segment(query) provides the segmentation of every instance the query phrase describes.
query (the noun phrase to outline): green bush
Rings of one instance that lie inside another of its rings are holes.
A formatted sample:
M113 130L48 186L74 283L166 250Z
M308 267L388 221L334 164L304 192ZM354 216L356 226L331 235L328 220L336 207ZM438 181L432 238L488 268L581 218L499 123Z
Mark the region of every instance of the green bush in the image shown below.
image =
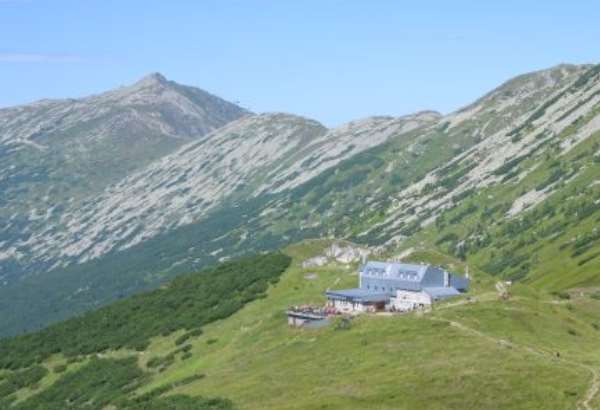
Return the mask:
M350 318L344 317L343 317L336 322L334 329L335 331L346 330L350 330L352 326L352 322Z
M555 295L560 299L567 300L571 299L571 295L569 293L565 292L555 292L554 295Z
M541 191L545 189L545 188L561 179L564 174L566 173L564 169L559 167L555 167L547 178L535 187L536 191Z
M86 365L74 372L66 374L46 389L11 407L15 410L52 410L79 409L100 410L108 408L112 405L119 409L126 410L161 410L166 409L189 410L229 410L233 409L231 402L220 398L192 398L181 395L172 395L165 397L160 396L178 386L184 385L202 379L204 375L194 375L158 389L153 390L149 393L131 399L130 394L148 380L146 375L137 365L137 360L134 356L126 359L93 359Z
M188 332L179 337L175 340L175 345L180 345L186 342L189 338L200 336L203 332L201 328L199 328Z
M39 332L0 341L0 368L17 369L27 367L56 353L61 353L71 358L112 349L127 348L144 351L151 337L168 334L181 329L190 329L189 337L199 334L199 326L230 316L247 303L260 297L267 289L270 283L276 282L283 271L289 266L291 258L281 252L247 257L224 263L199 273L180 276L164 287L150 292L140 294L89 313L49 327Z
M446 242L455 242L459 240L458 234L451 232L444 235L438 239L436 240L435 244L439 246L440 245Z
M34 387L42 378L48 374L48 370L44 367L37 365L27 369L11 373L4 378L0 383L0 398L4 398L21 389L27 387Z
M600 292L595 292L591 294L590 293L590 297L597 300L600 300Z
M478 209L477 205L473 204L471 204L465 208L461 210L455 215L449 219L449 223L452 224L456 224L460 222L467 216L477 211Z

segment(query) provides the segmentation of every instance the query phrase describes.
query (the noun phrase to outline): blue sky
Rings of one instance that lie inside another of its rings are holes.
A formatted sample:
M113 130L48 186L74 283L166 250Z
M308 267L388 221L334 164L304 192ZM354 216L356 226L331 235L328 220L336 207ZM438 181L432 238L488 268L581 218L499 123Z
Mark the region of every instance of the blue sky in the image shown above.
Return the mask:
M433 109L446 113L467 104L512 76L564 62L600 62L600 4L596 1L375 1L290 1L132 1L0 0L0 106L14 105L42 98L75 97L87 95L133 82L147 73L157 71L178 82L198 86L257 112L284 111L308 116L331 126L350 120L375 114L399 115L425 109Z

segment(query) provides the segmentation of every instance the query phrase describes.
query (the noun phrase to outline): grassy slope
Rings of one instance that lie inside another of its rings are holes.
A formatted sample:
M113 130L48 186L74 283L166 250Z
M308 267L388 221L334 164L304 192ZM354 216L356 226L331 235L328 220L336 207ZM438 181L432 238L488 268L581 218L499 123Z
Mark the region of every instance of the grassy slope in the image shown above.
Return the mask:
M289 248L287 252L295 258L294 264L270 290L266 299L255 301L230 318L207 326L203 335L193 341L192 358L179 362L155 376L142 391L172 383L195 374L206 374L205 378L173 390L190 395L216 395L229 398L241 409L365 409L458 409L467 408L570 409L583 398L591 381L591 371L600 367L600 354L597 350L600 334L593 325L600 324L600 302L590 297L559 301L524 286L514 288L515 297L506 303L497 301L489 278L482 276L474 292L480 301L475 303L440 306L432 314L391 317L365 317L355 320L350 330L335 330L334 326L310 331L287 328L282 311L290 304L323 301L322 291L330 286L341 287L353 286L356 282L355 270L334 266L308 270L318 273L318 280L307 280L299 262L323 249L323 242L311 242ZM156 339L140 360L141 365L152 357L164 355L175 348L174 336ZM419 254L419 258L426 259L433 255ZM559 350L560 360L554 356Z
M444 253L453 253L459 257L458 244L462 242L465 246L464 258L472 265L493 273L488 267L496 263L499 268L498 277L519 279L540 289L554 291L600 285L600 238L592 239L580 255L576 253L575 240L595 234L600 217L600 186L598 182L600 163L594 154L600 143L600 133L597 133L559 160L565 174L574 173L572 178L558 182L542 204L530 208L511 218L505 216L513 201L525 193L532 191L547 179L555 168L552 161L546 161L522 179L486 188L467 197L453 209L442 214L442 218L402 244L402 248L435 248ZM524 167L532 166L538 159L524 161ZM516 256L522 256L522 260L513 263L509 260ZM487 243L481 245L480 238L487 238ZM471 213L464 212L471 207L476 210ZM450 235L455 235L454 239L445 241ZM510 224L521 227L509 229ZM583 209L587 207L590 211L584 214ZM499 261L506 259L504 265Z
M157 290L138 295L38 332L0 341L0 409L44 410L69 408L81 408L81 403L89 403L90 410L105 410L105 405L111 404L120 409L146 409L181 408L199 410L231 409L230 401L213 398L202 400L179 395L160 398L165 389L132 400L130 392L145 385L152 373L178 359L189 359L191 346L186 343L187 337L200 336L202 324L225 318L253 300L264 297L269 285L274 283L290 264L292 258L281 253L257 255L223 263L212 269L182 276ZM138 358L142 358L153 337L171 334L179 330L176 342L178 349L161 362L140 366ZM178 386L189 381L185 381L178 381Z

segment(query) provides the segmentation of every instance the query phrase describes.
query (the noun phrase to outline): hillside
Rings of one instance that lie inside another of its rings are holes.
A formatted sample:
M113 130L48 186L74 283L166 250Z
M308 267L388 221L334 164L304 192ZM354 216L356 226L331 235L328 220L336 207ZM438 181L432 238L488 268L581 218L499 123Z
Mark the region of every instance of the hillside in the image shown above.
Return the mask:
M13 280L24 271L31 271L33 265L26 265L24 258L34 245L31 241L47 226L64 224L69 217L63 212L70 207L79 207L86 199L93 198L108 186L190 141L200 141L211 131L248 114L245 110L197 88L179 85L156 73L147 76L132 85L81 99L45 100L31 104L0 110L0 230L0 283ZM49 266L42 263L38 268L43 269Z
M239 239L231 239L231 232L241 224L246 225L278 198L335 165L391 138L401 138L419 128L434 123L438 117L436 113L425 112L403 117L376 117L350 123L330 131L315 121L293 115L276 113L247 116L213 132L200 141L191 142L109 187L103 193L62 209L62 221L43 220L39 229L24 242L14 244L22 253L16 262L25 268L30 266L29 274L0 288L0 311L5 312L1 334L9 334L37 327L149 287L171 275L200 268L227 258L255 251L276 249L291 239L280 235L270 235L270 239L247 242L242 232ZM259 226L248 230L248 236L260 232ZM12 260L8 259L5 264L10 270ZM307 233L298 231L299 239Z
M0 342L0 368L5 370L0 373L0 406L27 409L60 409L65 407L103 409L108 405L116 405L120 408L164 408L169 405L186 406L191 409L230 409L230 404L224 400L190 400L185 396L160 398L155 395L133 398L128 393L147 382L149 374L138 367L131 353L143 354L152 337L170 334L178 330L188 331L177 339L177 345L182 345L169 361L179 354L189 355L190 346L184 343L189 339L201 334L203 325L229 316L251 301L263 296L269 284L275 283L291 262L288 256L279 253L254 256L223 264L200 273L184 275L163 288L122 301L74 319L51 326L43 331ZM43 379L51 374L40 361L54 361L57 354L68 360L51 368L55 374L49 387ZM38 395L20 394L22 389L39 390L39 383L45 384L47 388ZM112 357L110 350L125 349L125 357ZM77 369L73 375L68 372L72 366Z
M124 250L159 234L201 220L211 209L264 194L269 195L294 188L338 163L386 140L434 122L439 117L431 113L422 113L400 118L372 118L349 124L330 131L315 121L293 115L274 113L246 117L219 129L200 141L190 143L108 188L101 194L75 206L67 206L62 214L70 221L67 225L49 224L27 243L33 250L33 261L48 260L65 266L74 261L80 263L99 257L116 248Z
M27 409L79 408L81 402L91 409L163 408L168 405L194 409L375 409L462 409L466 408L557 409L591 409L600 405L598 393L600 358L596 347L600 341L599 293L591 290L556 296L521 285L512 286L510 300L499 300L490 275L473 269L474 285L468 299L462 297L436 306L432 312L389 316L367 316L352 320L350 326L337 324L316 330L300 330L288 327L283 312L288 305L323 301L323 291L330 286L353 286L357 279L355 265L342 264L331 258L325 266L302 269L303 260L322 254L330 242L312 241L288 247L284 252L292 257L292 263L279 278L279 269L275 269L266 295L250 301L226 319L205 321L201 331L192 332L181 322L164 331L159 330L164 316L152 307L158 300L176 300L184 307L188 286L166 286L162 291L168 299L154 297L150 294L111 305L103 311L126 314L123 326L134 326L144 311L158 323L149 344L144 343L133 350L119 332L107 329L103 337L114 337L114 342L104 344L83 328L94 329L103 316L102 310L33 335L0 342L4 370L0 370L0 395L8 408ZM466 268L462 261L430 251L412 254L411 260L433 262L461 272ZM251 259L217 268L235 278L245 274L244 267L254 264ZM199 273L180 280L182 285L205 276ZM219 292L234 290L223 281ZM70 329L62 337L52 329ZM61 338L80 334L75 342ZM28 357L35 357L38 363L31 366ZM199 318L203 309L191 308ZM258 295L266 288L257 287Z
M21 243L21 258L7 257L3 263L4 268L27 267L31 273L19 281L0 287L1 334L12 334L36 328L158 284L176 274L194 270L249 253L277 249L306 238L336 237L383 248L390 253L405 254L423 249L449 254L495 276L532 284L539 289L556 291L600 285L600 243L594 226L599 220L600 66L562 65L513 78L460 111L443 116L428 111L400 118L374 117L328 130L312 120L286 114L267 114L245 117L211 133L205 140L188 144L120 180L83 204L67 205L63 211L70 223L49 223Z

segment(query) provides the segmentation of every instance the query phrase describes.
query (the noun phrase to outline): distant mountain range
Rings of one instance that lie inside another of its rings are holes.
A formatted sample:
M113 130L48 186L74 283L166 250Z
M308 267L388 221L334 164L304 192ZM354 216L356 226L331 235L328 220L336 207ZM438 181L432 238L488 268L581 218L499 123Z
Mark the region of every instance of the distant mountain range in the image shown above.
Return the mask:
M600 235L593 229L600 214L600 65L564 65L514 78L463 109L447 115L426 111L402 117L370 117L330 130L313 120L283 113L253 114L200 90L171 82L155 73L131 86L80 100L46 101L0 111L0 282L0 334L7 335L33 329L158 284L172 276L244 254L273 249L309 237L337 237L403 253L426 248L459 257L492 274L558 290L600 282Z

